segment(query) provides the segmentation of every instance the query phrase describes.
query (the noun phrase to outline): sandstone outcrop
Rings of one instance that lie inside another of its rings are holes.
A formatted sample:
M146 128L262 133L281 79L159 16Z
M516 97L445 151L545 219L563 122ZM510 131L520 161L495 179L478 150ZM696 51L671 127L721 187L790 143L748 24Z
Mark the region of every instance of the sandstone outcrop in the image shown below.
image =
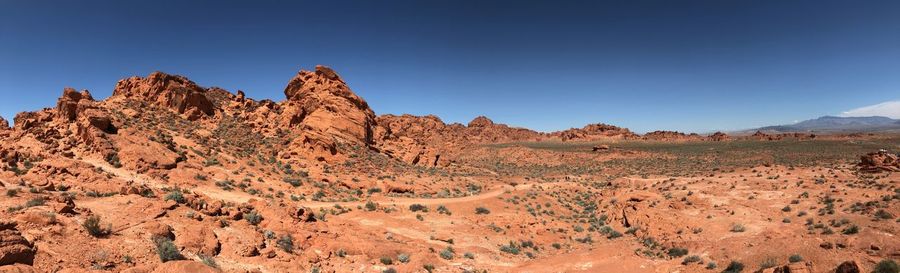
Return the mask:
M730 139L730 137L726 134L722 132L716 132L711 135L710 135L706 138L711 141L726 141Z
M15 264L25 264L30 265L33 263L35 252L34 245L23 237L17 228L17 224L12 221L5 221L0 221L0 266Z
M113 92L113 97L126 98L155 104L162 107L168 108L180 114L183 114L188 120L196 120L206 116L210 116L214 115L214 106L210 100L205 96L206 90L185 77L177 75L171 75L161 72L154 72L144 78L133 77L119 81L116 86Z
M373 129L375 125L375 114L364 100L351 91L344 81L330 68L323 66L316 66L315 71L301 70L288 84L284 91L287 101L281 104L283 111L279 124L285 128L299 128L301 132L300 136L291 143L289 149L281 154L281 158L290 158L307 154L311 151L314 158L321 160L327 160L337 154L337 146L342 143L351 145L366 146L373 144Z
M885 150L880 150L880 151L868 153L860 158L860 162L858 165L861 171L868 172L879 172L883 171L896 172L900 171L900 158L897 154L891 153Z
M92 108L94 100L91 94L86 90L84 90L79 93L75 89L67 87L63 90L63 95L58 99L56 108L58 116L62 119L70 121L75 121L79 113L83 112L87 109Z
M562 131L551 133L550 135L558 138L563 141L586 141L609 140L615 140L634 139L638 137L638 135L625 128L599 123L595 124L590 124L580 128L574 128Z

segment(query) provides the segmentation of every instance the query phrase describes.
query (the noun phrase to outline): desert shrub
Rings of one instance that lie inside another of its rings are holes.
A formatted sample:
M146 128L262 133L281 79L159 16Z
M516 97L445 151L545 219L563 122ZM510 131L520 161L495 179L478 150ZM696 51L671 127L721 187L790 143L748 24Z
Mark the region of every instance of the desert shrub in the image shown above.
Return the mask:
M166 195L164 200L172 200L178 203L184 204L186 201L183 194L180 190L176 188L170 192Z
M475 211L476 211L476 214L490 214L490 210L484 207L477 207Z
M214 268L218 268L218 266L216 262L212 256L210 256L203 254L198 254L198 256L203 263L208 266Z
M409 206L410 211L415 212L421 211L424 212L428 212L428 207L420 204L413 204Z
M672 248L668 249L667 254L671 257L680 257L684 256L688 254L688 250L684 248L682 248L674 247L676 248Z
M380 262L385 265L389 265L393 264L393 260L389 257L384 256L380 258Z
M285 234L280 237L276 242L276 243L278 247L286 252L291 253L293 252L294 245L292 236L289 234Z
M249 224L253 225L258 225L263 219L262 215L260 214L255 210L252 211L244 215L244 220L245 218Z
M803 261L803 259L801 255L797 254L794 254L788 257L790 258L788 259L790 263L794 263L798 262Z
M448 245L448 247L441 251L439 254L440 257L447 260L451 260L453 259L455 255L455 251L450 247Z
M443 205L439 205L437 208L437 212L443 214L450 215L452 214L450 210L446 207Z
M426 271L430 273L431 272L435 269L435 266L431 264L424 264L423 267Z
M393 268L387 268L382 271L382 273L396 273L397 271Z
M738 273L742 272L744 268L743 264L737 261L731 261L730 263L725 269L722 273Z
M467 252L463 255L463 256L468 259L474 259L475 257L473 253Z
M377 204L371 201L368 201L365 205L366 210L369 211L375 211L377 208Z
M744 232L746 229L743 225L739 224L733 224L731 230L729 231L734 232Z
M878 263L875 268L873 272L876 273L900 273L900 267L895 261L887 259L885 259Z
M283 177L283 181L289 184L294 187L298 187L302 185L302 181L300 179L296 178L285 177L284 179Z
M706 269L711 270L715 269L717 268L717 264L714 262L709 262L706 267Z
M859 231L859 227L856 225L852 225L842 230L842 232L843 234L848 235L857 234Z
M18 189L9 189L6 191L6 195L9 197L13 197L17 196L17 195L19 191Z
M877 219L880 219L889 220L894 218L894 215L882 209L877 210L874 215Z
M175 245L169 238L163 237L157 237L153 239L156 249L156 251L162 262L177 260L183 260L184 256L180 253L178 249Z
M553 243L551 246L556 249L560 249L561 248L561 244L557 243Z
M514 242L510 241L509 244L500 246L500 251L508 253L515 255L519 254L521 250L519 246Z
M29 207L40 206L45 204L45 199L42 197L37 197L32 199L31 199L25 203L25 207Z
M408 254L402 253L397 255L397 260L402 263L407 263L410 261L410 257Z
M96 215L92 215L87 218L82 225L89 234L94 237L101 237L109 234L112 231L108 228L101 227L101 221L100 217Z
M701 262L702 260L699 256L695 255L685 257L682 261L682 265L686 265L688 264Z

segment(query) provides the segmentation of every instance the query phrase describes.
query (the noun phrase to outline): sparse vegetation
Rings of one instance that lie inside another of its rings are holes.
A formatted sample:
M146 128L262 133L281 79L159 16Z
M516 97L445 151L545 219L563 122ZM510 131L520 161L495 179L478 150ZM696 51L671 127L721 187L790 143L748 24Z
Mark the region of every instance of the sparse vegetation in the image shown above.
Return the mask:
M111 231L110 227L103 228L101 224L101 220L100 216L96 215L92 215L87 217L85 221L81 224L89 234L94 237L102 237L108 235Z
M184 258L178 249L175 245L169 238L161 237L152 238L155 245L157 254L162 262L177 260L183 260Z

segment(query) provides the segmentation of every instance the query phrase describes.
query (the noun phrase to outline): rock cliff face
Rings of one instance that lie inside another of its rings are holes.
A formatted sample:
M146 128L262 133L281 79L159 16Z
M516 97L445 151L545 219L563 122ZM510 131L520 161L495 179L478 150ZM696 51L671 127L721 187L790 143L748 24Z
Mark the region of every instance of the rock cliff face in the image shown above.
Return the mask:
M279 123L282 127L291 128L297 128L301 130L300 136L291 143L289 151L282 153L282 158L288 158L302 154L303 150L312 151L314 158L324 161L337 156L339 144L368 147L374 143L375 114L364 100L355 94L333 70L324 66L317 66L315 71L301 70L288 84L284 91L287 100L280 105L283 110Z
M156 104L174 111L185 116L189 120L196 120L206 116L210 116L214 115L214 106L206 95L206 89L199 86L185 77L177 75L171 75L161 72L154 72L144 78L133 77L119 81L116 86L113 92L113 97L118 97L147 102Z

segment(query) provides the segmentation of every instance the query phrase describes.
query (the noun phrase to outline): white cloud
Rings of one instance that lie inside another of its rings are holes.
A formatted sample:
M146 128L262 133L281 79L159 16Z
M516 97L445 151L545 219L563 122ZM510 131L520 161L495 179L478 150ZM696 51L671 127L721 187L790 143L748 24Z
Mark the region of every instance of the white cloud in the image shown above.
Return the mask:
M900 101L888 101L881 103L877 104L858 108L843 112L840 116L851 117L876 116L883 116L896 119L900 119Z

